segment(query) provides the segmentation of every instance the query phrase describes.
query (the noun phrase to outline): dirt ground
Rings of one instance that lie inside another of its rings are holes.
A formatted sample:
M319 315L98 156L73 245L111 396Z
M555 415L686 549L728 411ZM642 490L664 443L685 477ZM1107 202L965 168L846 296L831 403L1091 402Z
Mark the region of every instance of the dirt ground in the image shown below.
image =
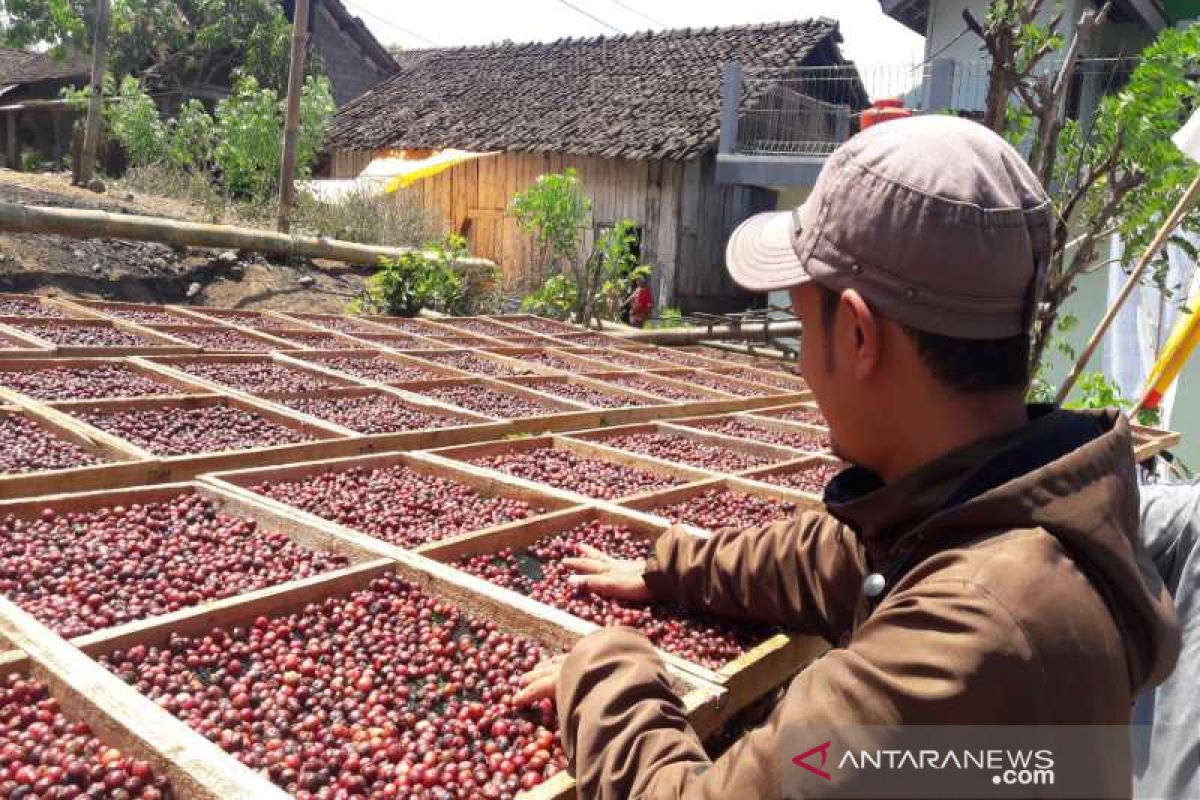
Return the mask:
M369 269L328 262L299 262L294 264L249 253L234 254L200 248L174 248L162 244L113 239L77 239L54 235L0 233L0 291L46 294L82 298L262 309L340 312L360 289ZM69 173L21 173L0 169L0 201L159 216L180 220L204 221L203 211L183 201L113 189L101 195L70 185Z

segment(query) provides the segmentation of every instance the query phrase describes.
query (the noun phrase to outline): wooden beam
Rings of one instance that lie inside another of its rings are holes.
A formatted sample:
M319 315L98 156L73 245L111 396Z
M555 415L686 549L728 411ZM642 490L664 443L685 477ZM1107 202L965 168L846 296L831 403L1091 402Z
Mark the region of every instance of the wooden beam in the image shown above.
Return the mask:
M295 193L294 178L298 141L301 98L304 86L304 68L308 37L309 0L295 0L285 126L283 137L281 165L279 207L277 229L283 233L289 233Z
M109 0L96 0L96 11L90 93L83 145L76 183L86 187L94 178L96 151L99 144L104 96L104 79L107 62L109 17Z

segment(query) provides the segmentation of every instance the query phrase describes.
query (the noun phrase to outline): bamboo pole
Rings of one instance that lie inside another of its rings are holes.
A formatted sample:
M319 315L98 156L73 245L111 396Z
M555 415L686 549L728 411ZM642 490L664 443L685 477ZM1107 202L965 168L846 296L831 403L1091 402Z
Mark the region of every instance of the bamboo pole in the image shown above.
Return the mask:
M796 337L802 334L802 324L798 321L786 321L765 325L760 323L733 325L714 325L710 327L694 327L654 330L636 329L622 330L610 329L606 331L609 335L642 343L665 345L682 345L695 344L710 340L766 340L779 337Z
M107 59L109 18L109 0L97 0L93 60L90 85L90 96L79 172L76 183L88 187L94 176L96 152L99 143L103 94L103 85Z
M1099 324L1060 388L1055 400L1055 404L1061 404L1069 394L1103 337L1146 270L1200 193L1200 175L1198 174L1172 211L1165 220L1130 274L1125 284Z
M293 23L288 91L281 163L279 206L277 229L284 234L289 232L295 191L294 182L301 98L304 84L304 67L308 36L309 0L296 0Z
M0 202L0 232L55 234L78 238L115 238L159 242L171 245L233 249L300 257L326 259L355 264L375 265L382 258L396 258L415 251L411 248L376 246L312 236L292 235L265 230L185 222L146 216L119 214L94 210L53 208ZM494 267L493 261L471 257L459 259L457 263L464 266Z

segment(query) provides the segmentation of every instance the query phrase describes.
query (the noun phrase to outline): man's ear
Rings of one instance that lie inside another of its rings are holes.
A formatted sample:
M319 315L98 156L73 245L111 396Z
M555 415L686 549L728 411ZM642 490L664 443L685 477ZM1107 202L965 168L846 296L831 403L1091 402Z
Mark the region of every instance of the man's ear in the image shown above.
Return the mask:
M880 321L865 300L856 290L849 289L842 292L840 298L840 305L846 313L843 317L847 322L851 348L850 359L855 377L865 381L878 367L881 356L881 336Z

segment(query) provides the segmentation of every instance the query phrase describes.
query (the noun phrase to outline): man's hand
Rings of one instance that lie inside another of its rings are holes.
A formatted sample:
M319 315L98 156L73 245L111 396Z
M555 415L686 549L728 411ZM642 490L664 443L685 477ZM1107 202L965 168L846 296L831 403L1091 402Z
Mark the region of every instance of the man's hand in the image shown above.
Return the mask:
M616 559L593 547L579 545L585 556L565 559L562 564L578 573L567 578L573 585L581 587L603 596L635 602L649 602L652 597L643 577L645 561Z
M521 678L523 688L513 698L514 705L518 707L532 705L547 698L553 703L555 699L558 679L561 667L566 658L566 654L561 654L542 663Z

